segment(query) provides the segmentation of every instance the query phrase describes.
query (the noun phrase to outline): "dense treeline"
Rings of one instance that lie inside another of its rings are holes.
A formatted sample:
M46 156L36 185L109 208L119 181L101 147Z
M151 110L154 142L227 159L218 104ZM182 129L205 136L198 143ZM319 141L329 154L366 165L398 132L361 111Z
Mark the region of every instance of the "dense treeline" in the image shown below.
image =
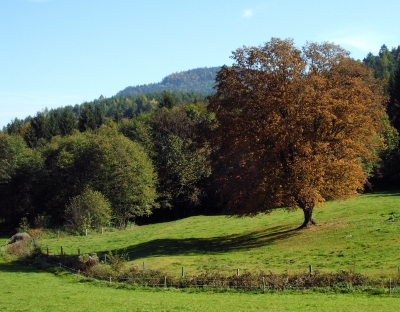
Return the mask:
M0 134L0 224L3 229L15 229L22 220L36 227L52 227L67 226L81 232L86 228L110 225L123 228L131 221L144 222L177 219L198 213L215 212L227 205L232 198L262 207L265 203L264 195L255 197L265 179L261 175L264 169L264 162L251 173L263 182L254 184L255 178L242 169L255 162L254 153L250 148L257 143L257 151L267 154L277 146L274 141L259 139L267 132L260 114L268 112L253 110L254 105L276 105L274 100L284 85L291 93L304 87L314 97L314 89L319 92L331 84L337 94L347 94L344 79L333 82L332 77L346 74L356 87L358 76L377 86L383 81L387 100L388 117L378 117L385 131L379 139L370 143L378 146L380 141L386 148L372 149L373 153L380 153L381 162L363 160L363 173L375 175L368 180L377 187L400 180L400 151L397 132L389 124L400 130L400 48L389 50L384 46L376 57L370 53L364 60L365 64L374 69L375 83L359 63L346 60L347 64L328 75L317 73L307 81L298 75L298 85L288 85L295 81L282 78L285 72L271 72L267 82L263 72L253 64L235 73L225 66L218 72L219 94L210 97L196 92L165 91L144 94L120 95L109 98L104 97L78 105L43 111L24 120L16 119L9 123ZM270 133L276 137L284 124L304 127L302 136L308 131L315 145L317 132L322 130L321 122L326 119L330 126L331 119L315 115L315 105L310 108L310 123L303 117L297 119L295 111L278 106L275 116L277 128ZM301 170L311 165L305 150L296 156L296 149L308 147L308 140L305 136L303 144L299 147L295 138L286 154L277 153L276 166L270 166L268 175L276 174L282 163L286 164L285 175L290 176L288 164L301 154L307 164ZM174 74L163 79L164 84L187 84L189 76L206 81L216 74L211 70L200 75L197 71ZM239 89L239 83L247 74L249 78L262 77L250 88L247 80ZM273 98L265 90L253 91L264 85L268 86L268 92L277 88ZM250 134L254 134L254 128L261 134L251 141ZM271 192L284 183L271 183ZM337 60L342 63L342 50L337 50ZM221 111L222 104L225 108L234 104L232 111ZM322 95L329 101L332 90ZM240 178L233 187L228 180ZM335 157L343 152L339 143ZM242 118L249 113L251 118L242 123ZM307 94L303 92L299 99L300 105ZM239 154L244 154L246 159L238 160ZM238 137L230 136L234 128ZM292 136L301 134L293 129ZM263 100L256 103L257 96ZM248 129L249 138L244 136ZM295 205L299 206L300 196ZM225 175L229 171L235 175ZM242 190L247 185L250 190ZM373 91L379 93L380 87ZM285 140L279 139L281 145Z
M220 67L213 67L209 68L199 68L172 74L166 77L159 83L154 83L132 87L128 87L118 93L117 96L129 96L155 92L161 92L166 90L184 92L190 91L208 95L213 93L213 87L215 83L215 76Z
M400 46L389 50L386 45L382 45L378 55L374 55L370 52L363 61L367 66L373 69L375 77L384 80L385 84L385 93L388 97L387 106L386 110L390 121L394 128L400 133ZM400 148L398 139L392 134L391 146L387 151L380 156L382 160L380 166L376 167L374 176L371 177L370 181L374 187L384 187L395 186L400 180Z
M68 225L78 230L103 225L122 227L142 216L148 216L157 208L161 208L155 218L178 218L192 213L204 194L201 184L210 174L208 143L199 141L197 129L213 117L207 111L204 96L195 93L167 92L131 97L102 98L75 108L71 106L42 112L24 122L17 119L10 123L0 135L0 181L0 220L9 228L16 228L23 217L31 226L55 226Z

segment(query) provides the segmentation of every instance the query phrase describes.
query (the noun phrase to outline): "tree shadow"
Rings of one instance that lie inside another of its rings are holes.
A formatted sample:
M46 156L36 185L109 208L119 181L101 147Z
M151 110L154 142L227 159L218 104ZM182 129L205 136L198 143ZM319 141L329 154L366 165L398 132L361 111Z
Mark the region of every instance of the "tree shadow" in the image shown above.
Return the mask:
M286 226L276 226L271 228L249 231L245 233L206 238L161 239L157 239L115 250L113 252L128 254L130 260L142 258L168 256L187 255L197 255L218 254L243 250L241 251L249 250L272 244L280 240L284 240L300 233L297 229L290 229ZM26 273L44 271L46 265L38 262L22 259L8 262L0 262L0 271L7 272L21 272ZM107 254L110 250L96 251L97 255ZM73 258L77 256L68 256Z
M272 244L279 240L287 239L300 232L296 229L288 229L284 226L277 226L269 229L267 234L265 229L257 231L253 231L248 233L214 237L208 238L194 238L172 239L158 239L119 249L113 251L115 252L128 254L130 261L141 258L167 256L186 255L184 256L194 255L217 254L243 250L248 250ZM106 253L109 251L101 251L98 253Z
M32 273L40 271L43 271L43 269L39 267L38 263L33 263L30 261L24 259L20 260L9 261L4 263L0 261L0 271L4 272L15 273Z

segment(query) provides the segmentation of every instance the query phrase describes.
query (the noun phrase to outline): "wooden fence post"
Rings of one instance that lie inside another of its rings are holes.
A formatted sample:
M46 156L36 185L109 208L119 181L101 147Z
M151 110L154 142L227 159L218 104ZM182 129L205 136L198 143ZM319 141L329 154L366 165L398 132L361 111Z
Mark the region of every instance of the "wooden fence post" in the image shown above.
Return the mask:
M182 267L182 277L183 279L185 275L184 268L185 267Z
M143 262L143 272L146 272L146 264L147 263Z
M164 287L166 290L167 286L167 278L165 275L164 280Z
M265 287L266 289L265 281L265 277L262 278L263 282L263 293L265 293Z
M313 269L311 263L309 266L310 277L312 275L312 271Z
M237 276L241 275L240 274L240 269L237 269Z
M63 256L63 249L62 245L60 249L61 251L61 256Z

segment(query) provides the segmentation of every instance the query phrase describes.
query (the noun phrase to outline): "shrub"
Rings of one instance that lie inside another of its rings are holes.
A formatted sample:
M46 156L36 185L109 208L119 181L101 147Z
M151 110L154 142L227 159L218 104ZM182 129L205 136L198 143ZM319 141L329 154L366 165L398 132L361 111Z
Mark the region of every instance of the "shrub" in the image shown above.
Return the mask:
M99 259L96 253L92 253L92 255L86 254L79 256L79 259L80 269L87 270L99 264Z
M90 188L86 187L81 195L76 196L71 199L69 204L66 208L65 212L67 221L71 226L72 228L82 232L87 229L94 228L109 224L111 220L111 206L109 202L101 192L91 190Z
M121 271L126 261L130 259L128 259L128 255L127 253L123 253L109 252L108 256L107 257L110 263L111 268L115 271Z

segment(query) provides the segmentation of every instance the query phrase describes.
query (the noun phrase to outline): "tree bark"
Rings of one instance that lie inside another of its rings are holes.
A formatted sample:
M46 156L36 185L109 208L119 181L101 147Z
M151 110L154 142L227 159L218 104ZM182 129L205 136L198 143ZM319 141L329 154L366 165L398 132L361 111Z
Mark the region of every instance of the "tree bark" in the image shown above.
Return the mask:
M312 216L313 212L313 207L309 208L302 208L304 215L304 220L303 224L299 227L299 229L304 228L306 228L310 226L311 225L315 225L316 223Z

